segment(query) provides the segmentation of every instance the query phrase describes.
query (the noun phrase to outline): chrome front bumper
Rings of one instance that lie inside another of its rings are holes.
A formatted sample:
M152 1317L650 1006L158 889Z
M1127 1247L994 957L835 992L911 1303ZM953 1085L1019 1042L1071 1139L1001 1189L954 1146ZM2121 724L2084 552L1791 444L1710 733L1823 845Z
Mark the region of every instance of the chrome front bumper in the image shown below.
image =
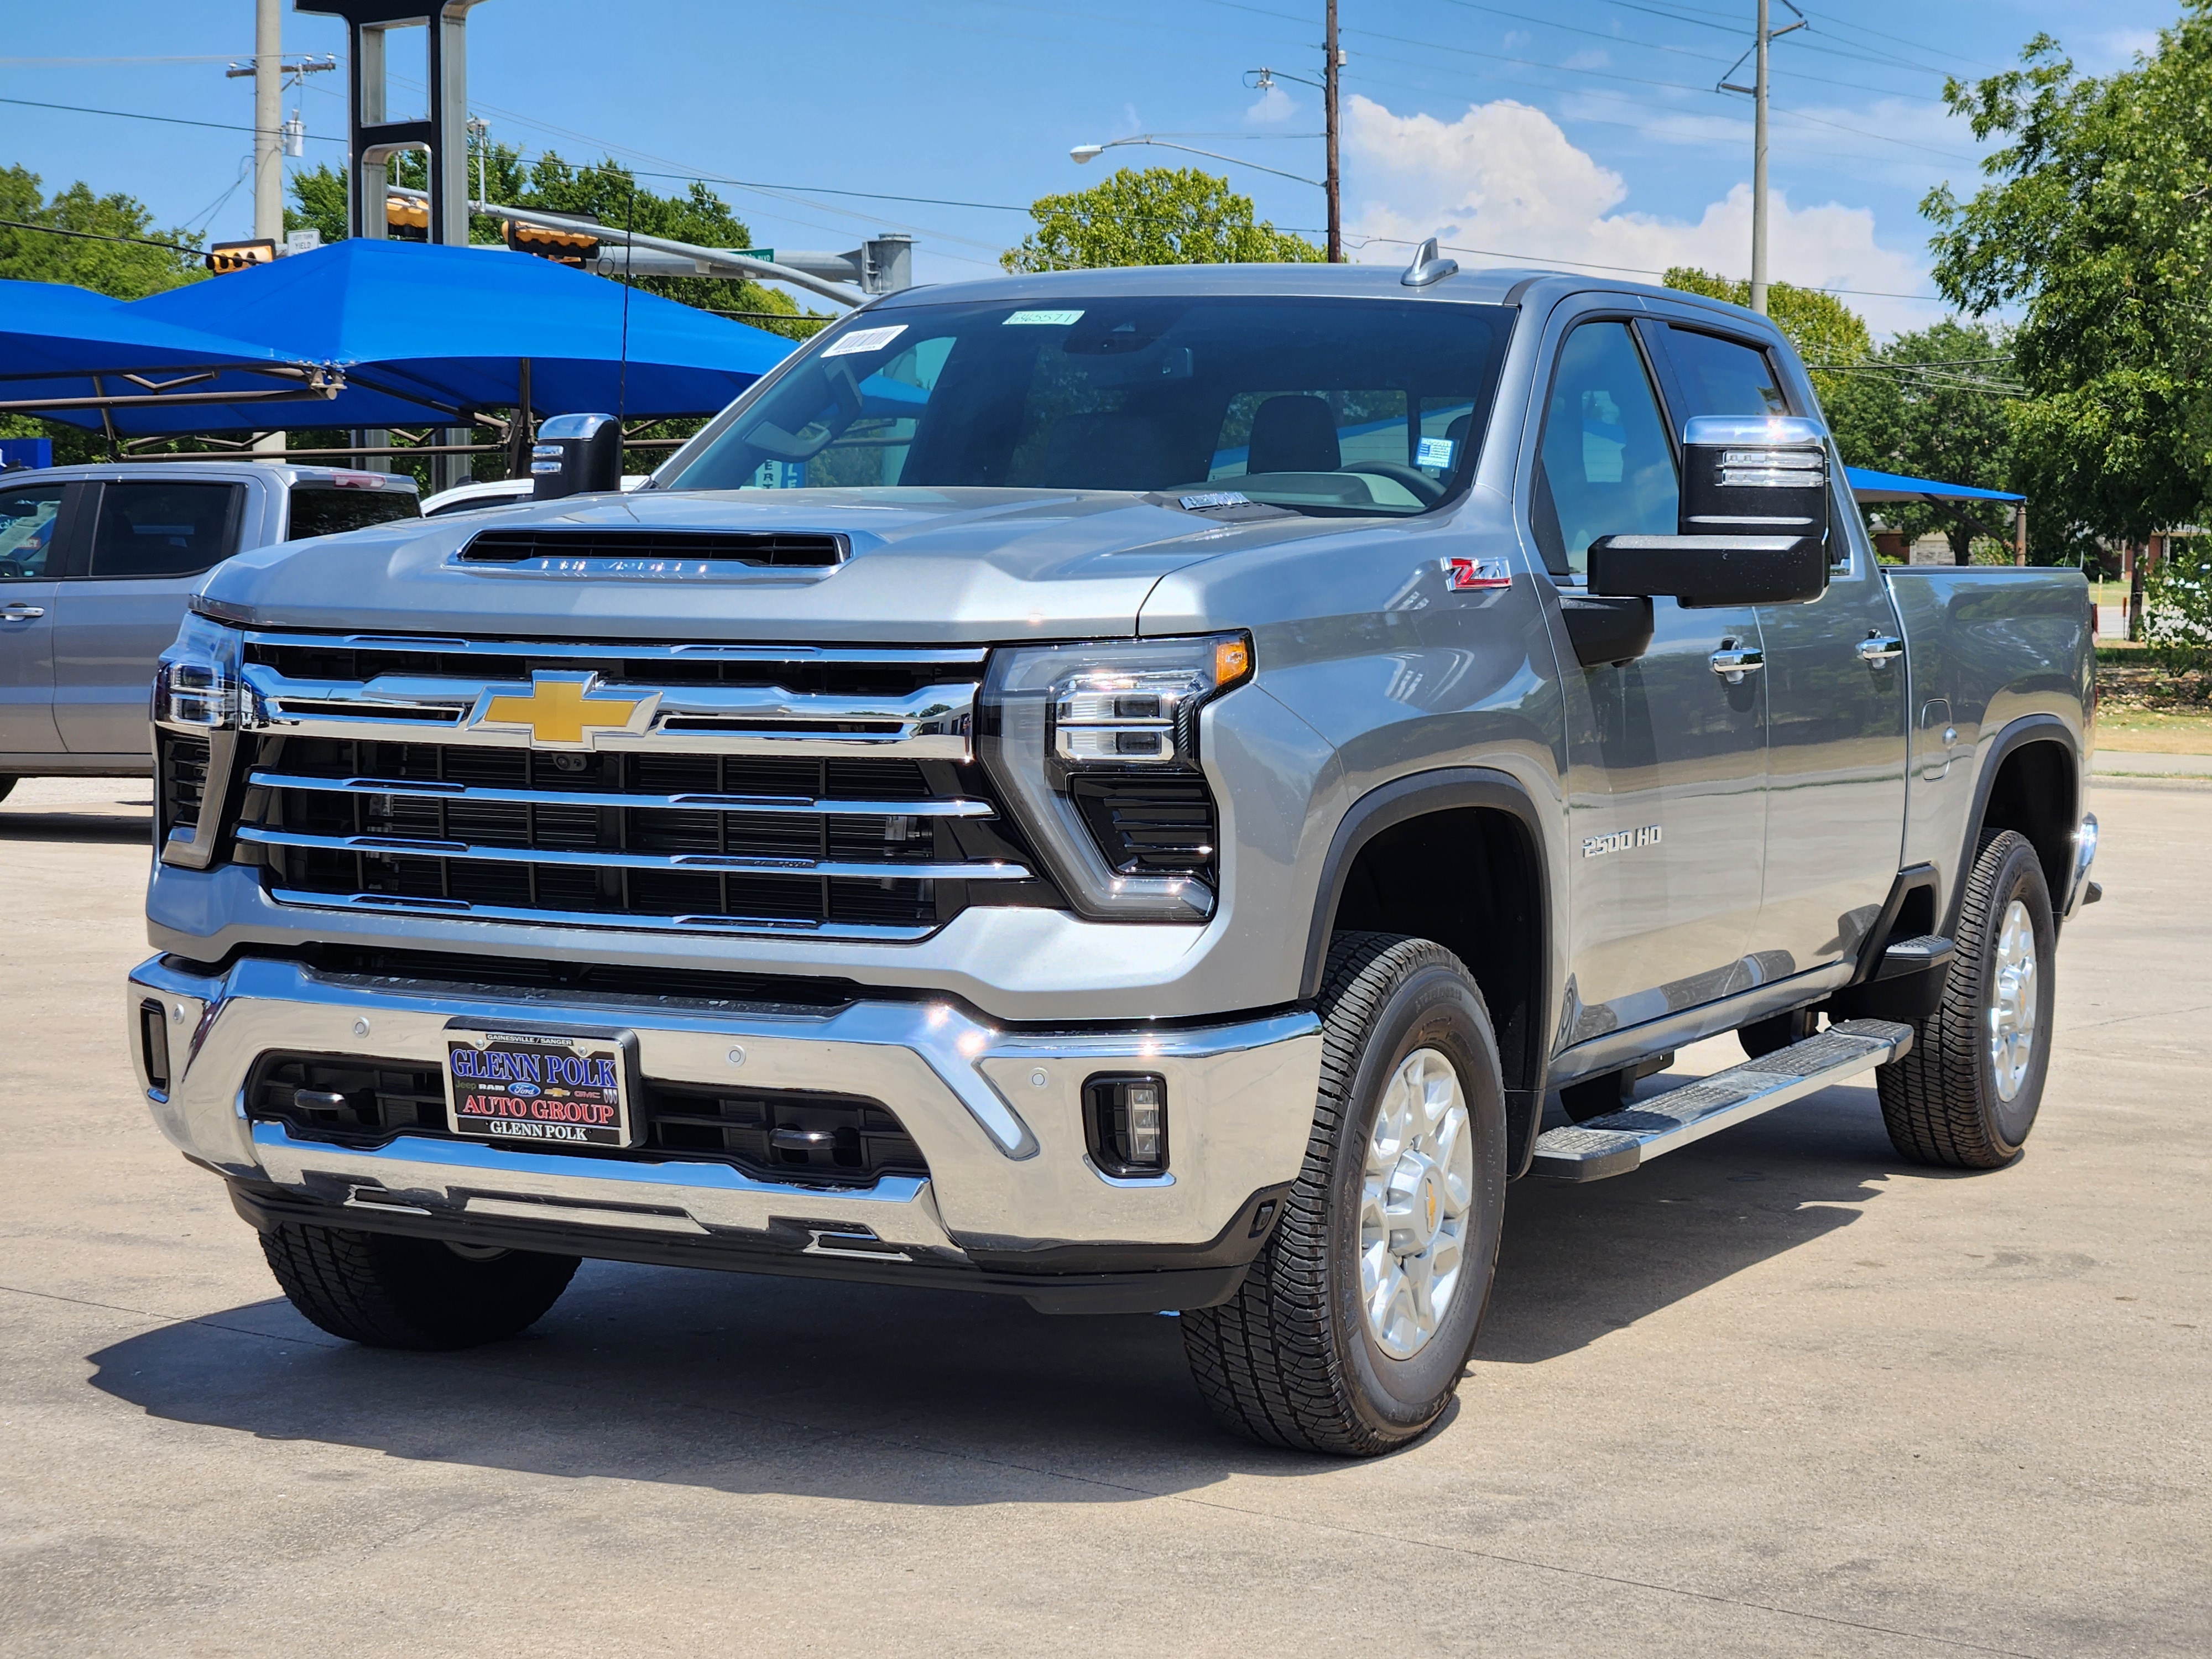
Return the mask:
M246 957L217 976L157 957L130 975L126 1018L138 1078L161 1131L185 1154L243 1186L378 1218L559 1224L570 1237L666 1235L668 1243L806 1238L805 1254L947 1264L1081 1259L1087 1246L1200 1247L1220 1241L1260 1191L1295 1179L1306 1148L1322 1054L1318 1022L1296 1012L1193 1030L1125 1029L1045 1036L1000 1032L945 1002L860 1001L826 1013L734 1011L655 997L580 1001L569 994L323 974L291 962ZM260 1056L278 1050L443 1066L447 1024L457 1018L504 1025L617 1024L637 1033L641 1073L657 1081L863 1094L891 1107L926 1158L928 1178L883 1176L866 1188L827 1188L760 1179L720 1162L607 1158L522 1151L430 1135L401 1133L374 1150L329 1145L248 1117L244 1085ZM1086 1156L1081 1085L1094 1072L1157 1072L1169 1088L1170 1173L1139 1182L1106 1177ZM166 1087L149 1073L148 1024L158 1023L168 1050Z

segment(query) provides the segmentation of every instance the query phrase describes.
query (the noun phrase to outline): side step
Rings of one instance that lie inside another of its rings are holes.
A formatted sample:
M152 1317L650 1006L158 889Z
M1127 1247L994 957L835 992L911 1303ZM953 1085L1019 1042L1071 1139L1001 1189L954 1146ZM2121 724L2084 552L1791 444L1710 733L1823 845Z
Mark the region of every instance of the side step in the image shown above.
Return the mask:
M1798 1043L1608 1115L1543 1133L1535 1143L1532 1175L1575 1182L1595 1181L1632 1171L1643 1163L1905 1055L1913 1042L1913 1027L1888 1020L1845 1020Z

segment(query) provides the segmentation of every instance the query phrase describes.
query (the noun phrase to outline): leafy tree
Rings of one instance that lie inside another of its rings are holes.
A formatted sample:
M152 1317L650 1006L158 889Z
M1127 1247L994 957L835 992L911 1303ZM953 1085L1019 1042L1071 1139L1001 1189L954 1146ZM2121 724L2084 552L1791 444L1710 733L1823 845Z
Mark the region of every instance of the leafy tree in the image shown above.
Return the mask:
M1182 264L1316 262L1324 256L1311 242L1255 219L1254 202L1231 190L1227 180L1194 168L1155 167L1140 170L1124 168L1091 190L1039 197L1030 210L1037 228L1000 258L1002 267L1014 272Z
M1769 284L1767 314L1808 364L1852 364L1861 361L1870 350L1870 339L1865 322L1835 296L1818 289L1776 282ZM1664 286L1746 307L1750 301L1749 281L1734 281L1692 267L1670 268L1662 277ZM1831 371L1814 368L1810 374L1825 407L1834 391L1844 384L1843 378Z
M2212 486L2212 315L2206 301L2212 244L2206 179L2212 177L2212 0L2187 0L2181 18L2134 67L2103 78L2081 76L2048 35L2027 46L2021 67L1946 91L1953 111L1969 117L1977 137L2004 142L1983 164L1990 181L1963 204L1946 187L1930 192L1922 208L1938 227L1935 279L1946 297L1976 315L2016 306L2021 319L2012 340L2027 396L2014 412L2014 477L2041 520L2068 538L2142 539L2153 531L2199 519Z
M1904 334L1869 354L1861 368L1830 376L1836 388L1823 397L1823 406L1840 448L1851 465L1994 489L2012 489L2014 406L2002 392L2011 374L2008 342L1984 325L1948 319L1927 330ZM1968 563L1977 530L1956 515L1924 503L1889 503L1878 509L1885 523L1914 538L1933 531L1947 536L1956 563ZM2008 514L2002 507L1974 515L1990 529L2002 533Z
M527 165L513 148L494 144L485 156L484 188L488 199L520 208L536 208L594 218L603 224L710 247L742 248L750 246L750 230L712 190L695 180L683 196L664 196L638 187L633 174L611 159L592 167L574 167L552 152ZM796 338L808 338L815 331L790 295L755 283L716 278L640 276L636 287L706 310L773 313L744 321ZM347 182L343 170L327 164L295 174L291 187L295 206L286 212L287 229L317 228L326 243L343 240L347 233ZM410 189L427 189L425 157L410 151L396 158L390 182ZM495 245L505 240L504 222L497 216L472 215L471 241ZM473 157L469 189L477 188Z
M2180 538L2169 544L2167 554L2148 574L2145 595L2145 640L2154 658L2171 673L2212 672L2212 551L2204 551L2205 538Z

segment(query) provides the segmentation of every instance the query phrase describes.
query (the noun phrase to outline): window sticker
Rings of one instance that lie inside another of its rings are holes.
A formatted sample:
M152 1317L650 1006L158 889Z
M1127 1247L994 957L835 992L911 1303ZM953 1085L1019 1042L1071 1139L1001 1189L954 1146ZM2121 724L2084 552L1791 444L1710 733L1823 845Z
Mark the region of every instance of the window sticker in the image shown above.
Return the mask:
M1449 469L1455 445L1452 439L1424 437L1418 441L1416 465L1425 468Z
M823 358L871 352L882 349L907 330L905 324L860 330L842 336L825 348L821 354Z
M1073 310L1025 310L1013 312L1006 318L1002 325L1033 325L1063 326L1075 324L1085 313L1081 309Z

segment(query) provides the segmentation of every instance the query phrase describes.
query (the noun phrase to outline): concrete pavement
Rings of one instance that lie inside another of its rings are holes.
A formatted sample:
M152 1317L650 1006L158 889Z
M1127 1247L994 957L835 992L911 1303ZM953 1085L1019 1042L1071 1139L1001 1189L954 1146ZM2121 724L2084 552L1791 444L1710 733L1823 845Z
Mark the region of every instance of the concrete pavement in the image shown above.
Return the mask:
M2200 1654L2212 1648L2212 1516L2205 1444L2212 1305L2203 942L2212 927L2212 788L2100 784L2104 902L2069 930L2061 952L2057 1051L2040 1126L2014 1168L1972 1176L1917 1169L1890 1151L1869 1087L1840 1087L1605 1184L1514 1188L1495 1303L1455 1416L1420 1445L1366 1465L1278 1455L1218 1436L1187 1381L1172 1319L1051 1320L1002 1300L589 1263L548 1320L520 1340L454 1357L381 1355L325 1339L284 1304L217 1182L178 1159L147 1121L121 1048L120 975L143 953L145 785L27 783L0 807L0 1041L8 1197L0 1206L0 1655L1135 1654ZM1735 1056L1727 1042L1684 1052L1678 1070L1711 1070Z

